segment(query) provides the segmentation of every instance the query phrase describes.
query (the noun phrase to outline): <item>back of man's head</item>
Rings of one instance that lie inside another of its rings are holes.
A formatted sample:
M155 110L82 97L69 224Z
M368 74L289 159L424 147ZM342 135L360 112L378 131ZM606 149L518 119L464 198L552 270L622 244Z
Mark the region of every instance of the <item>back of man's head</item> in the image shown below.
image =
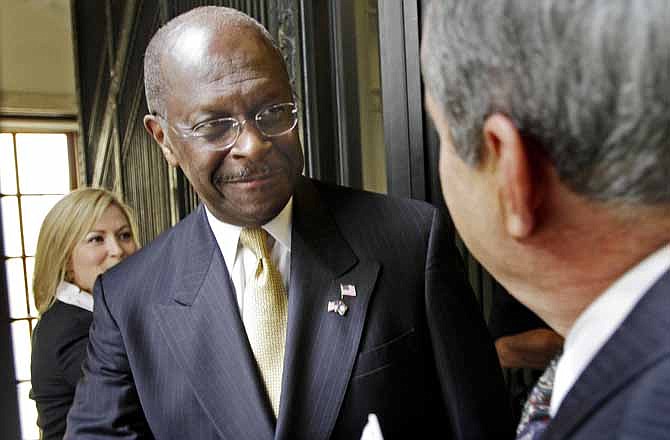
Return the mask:
M482 126L487 116L496 113L504 114L514 123L525 141L542 152L555 168L562 182L574 192L590 199L627 205L670 206L670 1L660 0L435 0L425 10L422 65L428 92L447 118L456 150L471 166L479 161L483 143Z

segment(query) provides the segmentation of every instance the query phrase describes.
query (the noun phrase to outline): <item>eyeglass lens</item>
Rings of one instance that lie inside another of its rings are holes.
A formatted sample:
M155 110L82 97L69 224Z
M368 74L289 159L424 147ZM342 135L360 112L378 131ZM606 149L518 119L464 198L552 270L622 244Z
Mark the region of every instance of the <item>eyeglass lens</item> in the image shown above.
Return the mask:
M285 103L275 105L263 110L256 115L254 119L256 126L263 135L272 137L281 135L293 129L297 121L297 111L294 103ZM197 127L194 131L194 135L201 138L209 143L217 144L217 146L227 146L231 145L236 141L242 124L234 118L223 118L215 120L209 121Z
M259 113L255 118L257 126L261 132L268 136L274 136L279 135L293 128L296 119L295 105L288 103L284 104L279 104L268 108Z

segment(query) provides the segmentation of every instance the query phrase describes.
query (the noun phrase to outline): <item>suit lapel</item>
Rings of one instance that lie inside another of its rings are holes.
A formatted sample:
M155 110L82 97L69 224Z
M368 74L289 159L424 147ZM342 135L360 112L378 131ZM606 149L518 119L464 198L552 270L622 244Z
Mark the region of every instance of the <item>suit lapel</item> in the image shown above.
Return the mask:
M588 366L568 393L542 439L561 439L566 438L597 410L610 396L622 388L660 358L670 352L667 336L670 331L670 302L668 298L670 291L670 272L668 272L651 288Z
M213 423L222 438L229 439L249 438L260 439L271 439L274 434L274 419L264 390L260 382L256 366L246 336L232 284L223 259L207 221L204 210L201 205L186 233L178 238L182 245L175 246L175 252L183 252L182 266L177 268L180 285L174 286L173 302L165 305L161 304L156 307L154 316L171 352L177 360L178 368L184 372L202 407Z
M299 187L294 198L291 267L291 280L289 290L289 302L288 329L280 411L276 439L307 438L316 440L328 438L334 427L356 357L369 302L379 269L378 262L359 261L340 233L334 220L321 201L316 189L311 182L305 180ZM343 316L328 310L328 301L340 299L340 284L355 285L356 296L343 298L349 309Z

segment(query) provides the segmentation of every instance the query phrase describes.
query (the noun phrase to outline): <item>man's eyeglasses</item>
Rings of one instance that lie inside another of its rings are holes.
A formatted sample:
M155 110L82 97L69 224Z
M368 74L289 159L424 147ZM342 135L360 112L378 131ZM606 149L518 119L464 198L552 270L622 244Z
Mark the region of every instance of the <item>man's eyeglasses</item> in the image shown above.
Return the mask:
M160 114L155 114L164 121L179 135L183 138L196 138L201 140L205 143L204 148L211 150L224 150L233 146L239 137L248 119L241 120L231 117L226 117L205 121L196 125L185 134L182 129L173 126L164 118ZM272 105L261 110L253 117L254 123L262 135L268 137L275 137L283 135L294 129L298 120L298 111L295 103L287 102Z

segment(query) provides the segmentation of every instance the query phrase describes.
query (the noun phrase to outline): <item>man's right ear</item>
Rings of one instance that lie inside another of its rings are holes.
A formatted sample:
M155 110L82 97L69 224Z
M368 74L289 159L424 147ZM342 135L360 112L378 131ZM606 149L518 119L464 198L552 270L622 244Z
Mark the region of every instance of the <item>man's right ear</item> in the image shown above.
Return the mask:
M178 167L178 161L174 154L163 129L157 117L150 114L145 115L143 120L144 126L147 131L153 138L159 146L166 160L171 167Z

